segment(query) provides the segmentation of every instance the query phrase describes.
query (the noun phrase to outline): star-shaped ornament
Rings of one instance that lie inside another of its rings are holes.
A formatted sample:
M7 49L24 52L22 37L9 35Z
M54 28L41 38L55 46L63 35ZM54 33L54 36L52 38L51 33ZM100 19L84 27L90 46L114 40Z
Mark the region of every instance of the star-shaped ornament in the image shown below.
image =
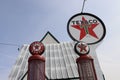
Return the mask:
M78 44L78 48L80 48L80 52L86 51L84 52L88 51L86 49L87 46L82 43L80 44Z
M39 54L40 55L44 52L45 48L43 44L38 41L36 41L32 43L31 44L29 48L30 53L33 55L38 55Z
M81 55L88 54L90 50L88 45L87 44L87 43L81 41L77 43L76 43L74 47L75 51L78 55Z
M82 17L82 22L84 23L82 23L78 25L79 24L75 25L72 25L70 26L80 31L80 36L79 40L81 40L88 34L97 39L98 39L98 37L94 31L94 27L95 29L99 23L91 23L90 25L84 17Z

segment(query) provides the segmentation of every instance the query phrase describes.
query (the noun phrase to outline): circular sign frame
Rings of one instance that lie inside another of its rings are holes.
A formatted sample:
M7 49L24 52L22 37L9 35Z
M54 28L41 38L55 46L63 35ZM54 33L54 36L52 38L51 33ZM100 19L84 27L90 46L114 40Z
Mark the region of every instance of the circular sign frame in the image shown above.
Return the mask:
M72 40L79 42L80 41L86 42L88 45L95 44L99 42L104 38L106 34L106 30L105 25L101 19L94 15L89 13L79 13L75 15L70 18L67 24L67 31ZM100 36L98 39L98 37L94 31L94 30L96 27L97 26L101 26L96 28L98 28L98 30L96 31L101 31L101 33L97 32L99 36ZM79 31L80 35L79 36L80 39L76 38L77 33L78 35L77 31L79 30L80 32L81 28L83 33L84 34L80 33ZM71 27L73 28L74 27L74 33L72 32ZM90 20L86 20L86 16L88 18L90 18ZM74 25L78 25L79 26L72 26ZM74 21L76 20L74 19L80 19L78 20ZM87 26L86 28L85 30L85 26ZM84 27L84 31L82 28ZM92 37L91 40L90 39L90 37ZM81 36L80 37L81 34L83 35ZM91 23L94 22L93 24ZM93 17L93 21L92 19ZM71 25L72 23L73 25ZM76 27L76 31L75 29ZM87 38L86 36L87 34ZM87 39L88 37L89 39ZM83 27L80 27L81 26ZM89 34L91 35L88 35Z
M29 50L32 55L39 55L37 54L42 55L45 50L45 46L43 45L44 44L38 41L34 41L36 42L31 43L29 47Z
M75 52L80 56L80 55L84 55L89 54L90 50L90 48L87 43L86 43L82 41L78 42L77 42L74 47Z

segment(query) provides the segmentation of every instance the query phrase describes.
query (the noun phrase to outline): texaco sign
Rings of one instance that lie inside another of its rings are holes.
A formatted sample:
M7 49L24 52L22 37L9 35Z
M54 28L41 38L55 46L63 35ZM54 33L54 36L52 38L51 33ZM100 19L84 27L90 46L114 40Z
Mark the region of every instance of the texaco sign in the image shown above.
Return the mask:
M106 33L105 25L104 24L101 19L100 19L96 16L92 14L86 13L80 13L78 14L77 14L70 18L70 20L68 22L67 27L68 33L73 40L76 41L82 41L87 43L88 44L94 44L100 42L104 37Z
M45 48L43 44L38 41L36 41L32 43L31 44L29 48L30 53L33 55L39 54L40 55L44 52Z
M75 52L79 55L81 55L88 54L90 50L89 45L88 47L87 43L80 41L81 42L77 42L74 47Z

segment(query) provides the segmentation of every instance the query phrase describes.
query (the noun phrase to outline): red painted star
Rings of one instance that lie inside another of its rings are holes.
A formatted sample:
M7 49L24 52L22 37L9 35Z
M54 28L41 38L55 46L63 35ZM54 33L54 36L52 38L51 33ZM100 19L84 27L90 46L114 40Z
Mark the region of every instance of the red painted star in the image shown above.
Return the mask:
M80 41L82 39L88 34L92 36L93 36L93 37L98 39L97 35L96 34L93 30L95 27L96 29L96 26L100 23L96 23L90 24L86 23L87 21L83 16L82 19L83 23L79 25L72 25L72 27L77 29L81 31L80 35L80 39L79 37Z
M38 41L34 41L36 42L31 43L31 46L30 44L29 50L32 55L35 55L40 54L40 55L44 52L45 48L43 44Z
M88 47L83 44L79 44L78 47L80 48L80 52L84 51L82 50L87 51L86 48L86 47Z
M40 45L36 44L34 47L35 52L36 51L40 50L41 46L40 48Z

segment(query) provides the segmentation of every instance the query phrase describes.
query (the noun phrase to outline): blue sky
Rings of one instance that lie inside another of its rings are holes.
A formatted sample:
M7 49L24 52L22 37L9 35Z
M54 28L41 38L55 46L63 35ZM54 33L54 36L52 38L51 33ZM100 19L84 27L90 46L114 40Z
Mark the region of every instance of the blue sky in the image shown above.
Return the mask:
M62 42L65 41L72 41L69 37L67 31L67 23L70 17L76 14L81 12L83 0L0 0L0 43L14 44L19 46L14 46L4 45L0 44L0 80L7 80L13 65L19 54L18 47L20 47L24 44L29 44L34 41L39 40L44 36L47 31L50 31L58 40ZM107 32L106 36L102 44L96 50L101 67L105 75L106 79L107 80L119 80L120 76L119 77L120 60L119 55L120 57L120 48L119 50L120 38L119 36L120 32L120 26L119 28L120 22L119 23L120 15L120 9L119 11L120 5L120 1L118 0L87 0L85 6L83 13L84 12L91 13L97 15L98 17L102 19L106 26Z

